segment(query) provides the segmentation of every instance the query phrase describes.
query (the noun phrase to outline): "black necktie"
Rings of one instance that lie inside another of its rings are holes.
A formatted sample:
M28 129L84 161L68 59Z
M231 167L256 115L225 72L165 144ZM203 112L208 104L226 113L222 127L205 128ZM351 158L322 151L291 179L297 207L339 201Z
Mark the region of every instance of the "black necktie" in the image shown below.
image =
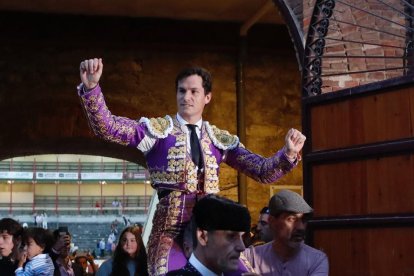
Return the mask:
M187 124L188 129L189 127L190 133L190 138L191 154L193 162L197 165L199 170L201 170L203 167L203 159L201 154L201 150L199 140L196 131L196 125L191 124Z

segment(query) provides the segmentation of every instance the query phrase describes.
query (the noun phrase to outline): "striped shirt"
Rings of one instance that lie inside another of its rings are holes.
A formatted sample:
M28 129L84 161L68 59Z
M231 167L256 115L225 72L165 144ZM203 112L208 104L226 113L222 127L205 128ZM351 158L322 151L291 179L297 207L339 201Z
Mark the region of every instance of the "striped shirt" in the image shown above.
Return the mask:
M39 254L31 259L26 265L24 269L20 267L15 271L15 275L18 276L33 276L37 275L42 276L53 276L54 272L54 266L52 260L49 256L48 254Z

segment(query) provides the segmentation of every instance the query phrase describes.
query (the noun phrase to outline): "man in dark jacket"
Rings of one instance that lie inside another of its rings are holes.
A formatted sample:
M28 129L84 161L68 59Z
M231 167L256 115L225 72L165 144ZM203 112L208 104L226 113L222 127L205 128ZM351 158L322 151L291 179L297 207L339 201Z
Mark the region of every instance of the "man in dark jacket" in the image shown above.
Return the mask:
M246 250L241 236L250 229L250 215L247 208L232 201L224 198L213 195L208 195L196 203L193 210L193 215L191 220L192 226L194 249L186 266L181 269L173 271L167 273L168 276L191 275L221 275L228 272L236 271L239 266L240 253Z

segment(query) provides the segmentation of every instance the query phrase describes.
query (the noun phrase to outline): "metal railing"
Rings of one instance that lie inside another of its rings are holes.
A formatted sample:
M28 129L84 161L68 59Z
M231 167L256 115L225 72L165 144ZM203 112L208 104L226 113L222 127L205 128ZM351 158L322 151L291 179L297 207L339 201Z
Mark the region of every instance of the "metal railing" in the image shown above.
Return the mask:
M6 202L0 203L0 213L15 215L28 215L37 212L47 211L49 214L62 215L60 214L71 215L93 215L116 214L120 215L127 214L146 214L152 197L152 193L150 190L148 195L140 196L126 196L122 197L106 196L101 197L95 196L83 196L79 197L73 196L70 197L66 196L35 196L34 202ZM123 200L117 201L122 204L118 207L113 207L112 202L118 198Z
M374 0L368 1L332 0L317 0L311 18L305 48L303 70L303 96L311 96L396 77L404 76L410 73L412 65L413 47L412 37L414 28L412 23L414 6L411 1L394 1Z

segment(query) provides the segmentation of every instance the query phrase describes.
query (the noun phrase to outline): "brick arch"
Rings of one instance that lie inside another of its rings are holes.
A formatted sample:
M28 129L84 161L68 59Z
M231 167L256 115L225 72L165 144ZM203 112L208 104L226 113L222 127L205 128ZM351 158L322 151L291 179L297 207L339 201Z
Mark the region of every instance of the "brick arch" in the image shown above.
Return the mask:
M305 65L304 76L304 86L306 94L325 93L403 76L408 73L408 61L412 50L410 33L412 29L411 18L412 6L403 4L403 1L354 1L346 0L342 1L327 0L307 2L309 4L314 3L313 12L305 14L304 23L304 29L307 33L304 60ZM308 83L314 88L319 87L314 91L306 90ZM320 53L316 53L318 46ZM317 82L310 84L317 78Z

